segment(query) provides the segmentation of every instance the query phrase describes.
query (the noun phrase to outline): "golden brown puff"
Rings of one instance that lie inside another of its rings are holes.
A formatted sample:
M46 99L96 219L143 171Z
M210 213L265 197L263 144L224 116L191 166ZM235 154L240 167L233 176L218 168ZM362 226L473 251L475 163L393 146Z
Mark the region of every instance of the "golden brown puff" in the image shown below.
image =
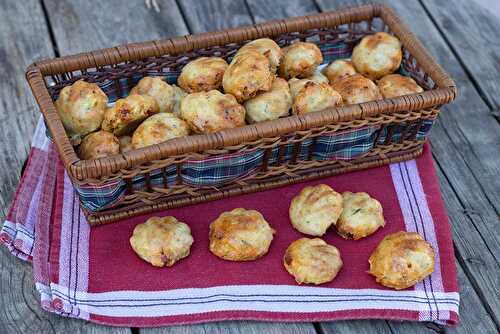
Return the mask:
M234 95L236 97L237 101L241 103L256 96L258 94L270 90L275 75L270 71L269 61L267 57L254 50L248 50L234 58L224 74L223 79L223 84L224 92Z
M119 140L120 149L120 153L124 153L133 150L132 143L132 137L127 135L126 136L122 136L118 138Z
M73 144L78 144L83 136L100 128L107 105L108 99L105 93L95 83L88 83L82 80L78 80L73 84L62 89L58 98L54 103L65 129Z
M171 85L174 89L174 93L173 97L174 103L173 110L172 112L175 116L180 117L180 104L182 100L187 94L183 89L175 85Z
M119 154L120 150L119 140L111 133L104 131L96 131L98 132L91 133L84 137L80 145L78 152L80 158L84 160L95 159L101 158L115 154Z
M422 280L433 272L435 261L435 255L432 246L427 242L417 233L400 231L387 236L383 239L369 258L370 268L369 273L375 277L377 282L387 287L393 288L398 290L410 287Z
M187 136L190 134L190 129L188 124L183 120L170 113L160 113L149 117L137 127L132 136L132 147L135 149L144 147L164 142L170 139Z
M382 207L379 201L371 197L367 193L363 192L354 193L350 192L345 192L342 194L343 200L343 210L337 222L336 227L338 233L345 238L357 240L370 235L377 231L377 229L384 226L385 224Z
M274 231L269 225L262 215L258 211L239 208L234 209L234 210L222 213L216 220L211 223L209 234L209 249L215 255L223 259L233 261L249 261L257 259L263 256L267 253L273 238Z
M159 108L159 112L168 112L170 113L175 112L175 107L178 102L178 92L179 88L174 85L170 85L163 80L162 78L158 77L145 77L140 80L136 86L131 89L130 94L147 95L153 97L156 101Z
M298 284L304 283L321 284L329 282L333 280L341 269L343 264L339 250L335 247L318 238L311 239L307 238L301 238L291 243L285 252L283 260L286 269L295 279Z
M130 239L130 244L139 257L157 267L170 266L174 265L179 260L188 256L193 240L189 226L182 222L171 216L164 217L150 217L147 221L136 226Z
M354 47L352 55L352 61L357 71L372 80L376 80L388 74L392 73L398 69L401 63L402 57L401 43L396 37L384 32L379 32L372 35L365 36L358 45Z
M304 87L306 83L310 82L314 82L319 84L324 83L328 84L329 83L328 78L323 75L320 71L315 71L312 76L303 79L293 78L289 80L288 81L292 97L292 99L294 99L300 90Z
M227 62L223 58L217 57L200 57L188 63L184 66L178 79L178 85L189 93L214 90L220 88L222 84L222 78L228 66Z
M343 210L343 200L341 195L335 191L329 186L325 184L320 184L315 186L310 186L303 188L299 194L292 199L289 209L289 217L294 228L303 233L314 236L322 236L331 225L335 225Z
M113 106L107 109L104 115L104 119L102 125L102 129L106 131L111 132L117 136L120 136L132 133L135 129L143 120L152 115L159 112L159 105L153 97L146 95L141 95L133 94L121 99L117 100Z
M391 74L383 77L377 82L377 84L381 93L384 98L391 98L411 94L424 92L423 88L416 83L415 80L410 77L403 76L398 74Z
M245 125L245 110L243 106L238 103L233 95L227 94L223 94L217 90L213 90L208 92L200 92L187 95L181 102L181 118L187 122L192 130L197 133L213 133L225 129L239 127Z
M331 84L332 84L336 81L341 79L347 76L353 75L357 73L355 68L350 60L339 59L334 61L329 64L323 69L323 73L328 79Z
M268 38L263 38L254 40L246 44L239 49L235 57L249 50L254 50L265 56L269 59L269 64L273 73L276 73L278 67L283 56L283 52L279 46L276 42Z
M337 81L332 85L335 90L342 96L343 101L345 105L361 103L376 100L383 99L377 86L374 82L367 78L359 74L355 74L341 79Z
M314 43L301 42L297 42L283 49L284 55L279 68L279 75L287 80L294 77L305 78L313 75L318 65L322 64L323 58L320 50Z
M329 84L323 83L319 84L311 81L306 83L302 89L297 94L294 99L292 110L292 114L300 115L323 110L327 108L341 106L342 104L342 96L332 88Z
M276 78L273 83L270 91L262 93L252 99L246 101L244 104L246 111L246 118L249 123L254 123L277 119L284 116L288 115L292 104L292 98L288 84L284 79Z
M329 83L329 79L321 72L322 71L316 70L312 75L305 79L309 79L317 83ZM291 80L293 80L292 78Z

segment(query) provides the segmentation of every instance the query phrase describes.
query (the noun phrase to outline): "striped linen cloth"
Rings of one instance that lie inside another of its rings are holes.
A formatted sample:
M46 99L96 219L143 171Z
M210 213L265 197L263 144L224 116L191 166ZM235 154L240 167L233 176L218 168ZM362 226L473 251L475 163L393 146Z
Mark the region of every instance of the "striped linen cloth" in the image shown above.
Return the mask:
M189 256L170 268L154 268L136 256L129 245L129 238L135 225L145 220L148 215L90 229L85 219L75 193L53 146L46 136L42 121L34 137L29 159L9 213L0 233L0 240L16 257L33 262L35 283L44 309L62 315L110 325L134 327L170 325L234 319L277 321L324 321L346 319L386 319L424 321L453 325L458 323L459 297L450 229L433 166L429 146L421 158L388 166L356 172L253 194L161 212L156 215L173 215L190 225L195 242ZM292 228L287 217L289 202L305 185L327 183L339 191L365 191L379 199L384 208L386 227L367 238L357 241L344 240L329 230L324 240L338 247L342 254L344 266L334 281L320 286L298 285L282 266L282 256L287 246L302 235ZM369 255L385 235L401 230L419 232L436 250L436 268L432 275L409 290L396 291L379 286L367 272ZM277 232L268 254L257 261L241 263L222 261L208 251L208 224L222 212L236 207L258 209Z

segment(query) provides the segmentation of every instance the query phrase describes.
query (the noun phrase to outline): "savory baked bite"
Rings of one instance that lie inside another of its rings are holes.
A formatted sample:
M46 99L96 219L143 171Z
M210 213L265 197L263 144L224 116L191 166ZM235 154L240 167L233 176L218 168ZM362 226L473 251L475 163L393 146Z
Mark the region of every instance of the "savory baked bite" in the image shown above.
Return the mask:
M353 193L351 192L342 192L343 204L343 210L336 224L337 231L343 238L357 240L372 234L385 225L382 206L379 201L373 198L368 194L364 192Z
M211 223L209 234L209 249L215 255L223 259L233 261L249 261L257 259L265 255L268 251L275 232L269 225L262 215L258 211L239 208L234 209L234 210L222 213L216 220Z
M132 136L132 147L135 149L144 147L164 142L170 139L187 136L190 134L190 129L188 124L183 120L170 113L158 113L148 118L137 127Z
M374 82L367 78L359 74L348 76L334 82L332 86L342 97L343 102L345 105L361 103L376 100L382 99L382 95L381 95L377 86Z
M270 67L269 59L264 55L254 50L249 50L240 54L232 60L229 66L226 70L223 77L223 86L224 92L234 95L239 103L241 103L256 96L258 94L270 90L274 77Z
M250 123L260 122L277 119L284 116L288 115L292 104L292 99L289 87L287 81L281 78L276 78L273 82L270 91L259 94L254 98L246 101L244 104L246 111L246 120Z
M182 95L182 91L179 92L180 89L174 85L171 85L165 82L162 78L158 77L152 77L148 76L141 79L136 86L131 89L130 94L146 95L150 96L155 99L157 103L159 108L159 112L166 112L173 113Z
M335 247L318 238L308 239L310 238L301 238L291 243L285 252L283 260L286 269L295 279L298 284L305 283L316 284L322 284L332 281L337 275L343 264L339 250Z
M278 67L283 56L283 52L277 43L271 39L267 38L261 38L247 43L239 49L235 56L236 57L241 54L247 51L251 50L256 51L265 56L269 59L269 64L272 72L276 73Z
M383 77L377 82L377 86L378 86L381 93L384 98L391 98L411 94L424 92L423 88L416 83L415 80L410 77L404 76L397 74L390 74Z
M422 280L433 272L435 263L435 255L432 246L427 242L417 233L400 231L396 233L386 236L380 243L371 255L369 259L370 268L369 273L375 277L377 282L387 287L393 288L398 290L410 287Z
M323 69L323 73L328 79L331 84L345 77L356 74L356 70L354 66L350 60L339 59L330 63Z
M396 37L384 32L378 32L374 34L366 36L362 39L358 45L354 47L352 54L352 62L358 72L372 80L376 80L388 74L392 73L398 69L401 63L402 57L401 42Z
M152 115L159 112L159 105L153 97L146 95L141 95L133 94L121 99L117 100L114 105L106 110L102 124L102 129L106 131L111 132L117 136L126 135L132 133L135 129L143 120Z
M189 226L172 216L164 217L150 217L147 221L136 226L130 239L130 244L139 257L157 267L172 266L179 260L188 256L190 252L190 248L194 241Z
M217 90L213 90L208 92L200 92L187 95L181 102L181 118L187 122L192 130L197 133L213 133L225 129L239 127L245 125L245 110L243 106L238 103L233 95L227 94L223 94Z
M283 49L284 55L279 68L279 75L287 80L294 77L305 78L312 76L318 66L323 62L323 57L319 48L314 43L301 42L297 42Z
M304 87L298 92L294 99L292 109L293 114L300 115L323 110L327 108L334 107L342 105L342 96L332 88L329 84L323 83L319 84L312 81L305 83Z
M132 137L127 135L126 135L118 138L119 142L119 145L120 153L123 153L133 150L132 143Z
M88 83L82 80L78 80L73 84L62 89L58 98L55 102L55 106L72 144L78 145L82 137L98 129L101 125L107 105L108 99L105 93L101 90L99 86L93 83Z
M203 91L208 91L221 88L222 82L222 78L228 66L227 62L223 58L217 57L200 57L186 64L183 68L178 78L178 85L186 91L186 92L191 93Z
M292 199L289 209L289 216L293 227L302 233L314 236L322 236L331 225L335 225L343 210L343 200L341 195L335 191L329 186L325 184L320 184L315 186L310 186L303 188L299 194Z
M321 72L322 71L316 70L312 75L305 79L309 79L317 83L329 83L329 79ZM292 78L291 80L293 80Z
M117 154L120 152L119 140L111 133L104 131L96 131L98 132L91 133L84 137L79 147L78 152L79 157L84 160L102 158L110 155Z

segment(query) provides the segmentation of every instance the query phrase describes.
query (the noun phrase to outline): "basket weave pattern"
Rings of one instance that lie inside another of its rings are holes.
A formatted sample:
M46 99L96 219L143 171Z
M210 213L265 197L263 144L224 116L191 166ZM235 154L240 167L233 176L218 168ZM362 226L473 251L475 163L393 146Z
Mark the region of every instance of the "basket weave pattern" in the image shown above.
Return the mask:
M413 158L421 153L422 146L442 104L449 102L457 95L455 85L445 72L435 63L422 46L388 7L381 5L367 5L317 15L278 21L224 31L130 45L35 63L28 69L27 77L61 157L79 195L90 224L104 223L151 211L261 190L314 178ZM320 47L326 62L350 56L353 47L362 37L379 31L387 31L397 36L403 42L403 57L401 72L412 77L425 89L424 93L354 105L227 130L214 134L185 137L115 156L94 160L79 160L69 142L53 104L61 89L79 79L97 83L109 97L111 102L127 95L130 89L145 75L161 76L173 84L186 62L201 56L219 56L229 61L240 46L249 40L264 37L271 37L282 47L299 40L315 43Z

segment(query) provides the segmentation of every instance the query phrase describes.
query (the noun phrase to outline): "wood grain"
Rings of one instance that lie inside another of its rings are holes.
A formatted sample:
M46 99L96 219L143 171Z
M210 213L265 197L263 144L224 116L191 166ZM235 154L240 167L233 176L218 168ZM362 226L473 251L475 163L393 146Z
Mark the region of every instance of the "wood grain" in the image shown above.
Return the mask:
M260 334L264 333L269 334L279 334L283 333L290 334L315 334L316 332L311 323L270 323L251 321L227 321L225 322L219 322L185 326L177 326L162 328L155 328L141 329L139 333L156 334L224 334L229 334L233 333L244 334Z
M19 179L20 171L29 151L29 140L32 135L39 115L27 84L24 78L24 71L29 64L38 58L54 56L41 9L38 3L31 1L26 2L22 1L9 0L0 2L0 11L1 15L0 26L0 118L0 218L3 222Z
M468 0L446 1L421 0L425 7L447 40L450 47L458 57L491 107L496 110L500 109L499 85L498 80L500 76L500 27L500 14L491 11L496 9L492 0L480 2ZM496 3L498 8L498 0Z
M238 26L251 25L253 22L244 0L206 0L202 1L194 0L178 0L179 5L191 33L214 31Z
M131 42L140 42L154 39L174 37L178 35L183 35L187 33L187 29L177 6L174 0L163 0L159 2L161 7L159 13L152 8L148 10L143 0L136 0L124 2L119 0L93 1L63 0L43 0L49 14L49 20L53 30L59 53L63 55L103 48Z
M296 16L301 16L317 12L318 8L313 1L300 1L295 0L291 1L284 1L280 2L265 0L248 0L247 2L252 16L257 24L258 23L274 19L279 19Z

